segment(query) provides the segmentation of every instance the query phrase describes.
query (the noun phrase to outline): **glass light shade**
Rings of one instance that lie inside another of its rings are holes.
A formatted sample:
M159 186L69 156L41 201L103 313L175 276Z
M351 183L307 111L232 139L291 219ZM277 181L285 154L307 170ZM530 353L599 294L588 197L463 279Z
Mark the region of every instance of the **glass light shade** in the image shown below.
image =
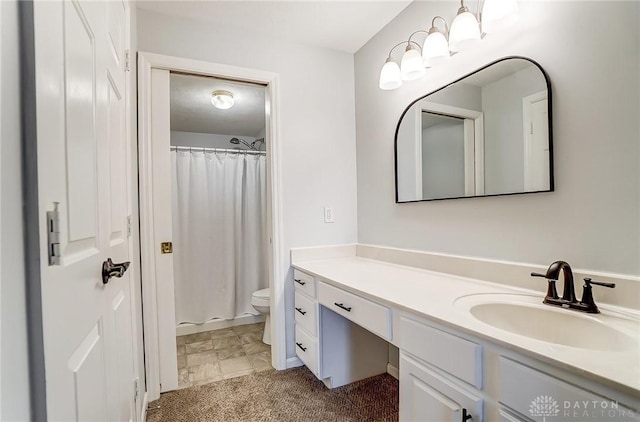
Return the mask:
M413 80L418 79L425 75L426 71L422 57L420 53L416 48L409 46L405 52L402 58L401 63L401 76L403 80Z
M234 100L233 95L230 91L217 90L212 93L211 101L212 105L219 109L230 109L234 104Z
M475 16L471 12L465 11L458 14L452 23L449 35L449 47L452 52L457 52L465 50L480 41L481 37L479 24Z
M397 88L401 86L403 82L401 76L400 68L398 64L389 57L386 62L382 68L380 74L379 84L379 88L383 90L392 90Z
M490 33L495 32L512 25L514 23L518 20L518 5L517 0L485 0L482 12L482 31L485 33Z
M428 35L424 42L422 51L423 53L423 61L425 66L430 67L434 66L450 57L449 46L444 34L436 30Z

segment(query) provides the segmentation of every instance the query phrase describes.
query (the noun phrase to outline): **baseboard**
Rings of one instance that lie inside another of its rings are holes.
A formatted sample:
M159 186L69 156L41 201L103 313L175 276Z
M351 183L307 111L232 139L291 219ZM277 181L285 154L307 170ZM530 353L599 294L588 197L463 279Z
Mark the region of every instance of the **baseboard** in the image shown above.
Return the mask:
M145 422L146 422L147 409L148 405L148 395L146 391L143 396L143 399L141 412L140 417L140 421Z
M396 379L399 379L399 369L391 364L392 363L388 363L387 366L387 373Z
M304 365L302 361L296 356L297 357L293 357L287 358L286 363L286 367L287 369L297 367Z
M201 324L195 324L185 323L181 324L176 327L176 335L179 336L188 335L203 332L227 328L235 326L258 323L265 321L265 315L259 314L260 315L245 314L247 315L242 315L230 320L220 319L214 319Z

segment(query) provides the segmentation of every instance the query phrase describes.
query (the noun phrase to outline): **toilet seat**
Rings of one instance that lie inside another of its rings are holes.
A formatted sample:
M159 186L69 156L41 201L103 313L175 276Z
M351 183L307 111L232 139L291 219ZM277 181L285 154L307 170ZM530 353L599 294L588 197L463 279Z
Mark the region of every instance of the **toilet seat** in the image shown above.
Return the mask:
M252 294L252 299L251 303L258 306L264 306L269 307L270 305L270 293L269 288L265 288L267 289L262 289L257 291Z

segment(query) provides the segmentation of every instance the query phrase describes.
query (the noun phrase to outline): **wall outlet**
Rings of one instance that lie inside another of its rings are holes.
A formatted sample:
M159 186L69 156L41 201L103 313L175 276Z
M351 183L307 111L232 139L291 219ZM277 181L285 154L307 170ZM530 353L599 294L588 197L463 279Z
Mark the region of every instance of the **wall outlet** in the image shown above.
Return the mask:
M324 222L327 223L333 223L335 222L334 217L334 213L333 208L325 206L324 209Z

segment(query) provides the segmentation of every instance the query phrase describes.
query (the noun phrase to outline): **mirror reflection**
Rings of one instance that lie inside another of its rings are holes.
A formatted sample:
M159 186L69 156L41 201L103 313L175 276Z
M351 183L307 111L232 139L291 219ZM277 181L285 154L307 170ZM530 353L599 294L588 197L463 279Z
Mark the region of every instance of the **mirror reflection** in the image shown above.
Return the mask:
M415 201L537 192L553 190L552 162L550 85L544 72L535 62L524 58L506 58L491 64L439 90L418 99L406 109L399 122L396 132L396 202L411 202Z

